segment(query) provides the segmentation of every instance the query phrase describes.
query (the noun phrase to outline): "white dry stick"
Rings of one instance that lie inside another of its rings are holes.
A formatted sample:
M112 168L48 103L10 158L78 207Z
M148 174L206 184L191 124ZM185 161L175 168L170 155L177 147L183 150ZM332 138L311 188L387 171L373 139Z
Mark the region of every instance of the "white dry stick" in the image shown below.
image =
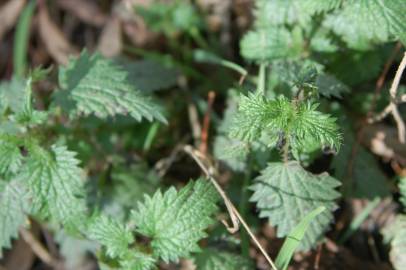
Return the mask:
M406 96L404 95L397 99L397 92L402 75L404 70L406 66L406 51L398 68L393 81L391 87L389 91L391 100L387 107L380 113L375 116L368 119L368 123L372 124L373 123L380 121L386 117L387 115L392 114L397 126L399 140L401 143L405 143L405 137L406 129L405 124L398 110L397 106L399 103L406 102Z
M24 229L20 229L20 233L22 237L25 241L31 248L34 253L46 264L55 268L58 269L58 268L60 264L58 260L51 255L48 251L35 237L32 233L32 232L23 228Z
M277 270L277 269L274 263L253 233L238 211L214 177L214 170L212 166L206 166L203 161L205 157L201 152L195 149L191 145L187 145L182 149L188 154L192 157L202 170L206 176L212 183L224 201L233 225L229 226L225 220L222 220L222 222L230 233L235 233L239 228L239 222L241 223L253 241L266 259L270 265L273 270Z

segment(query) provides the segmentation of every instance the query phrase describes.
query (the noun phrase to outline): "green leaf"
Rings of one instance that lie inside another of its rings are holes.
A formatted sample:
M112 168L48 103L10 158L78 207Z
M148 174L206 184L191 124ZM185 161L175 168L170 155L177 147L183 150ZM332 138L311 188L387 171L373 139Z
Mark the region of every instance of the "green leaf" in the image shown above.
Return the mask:
M377 197L384 197L389 195L389 191L387 183L387 178L380 168L373 155L366 150L363 146L359 146L357 153L354 157L352 151L353 146L355 143L355 136L351 131L348 125L349 119L343 119L340 120L340 125L344 132L344 139L345 143L338 154L333 158L332 166L334 169L334 176L338 179L343 182L343 195L348 198L364 198L372 200ZM349 162L351 161L352 168L349 172Z
M321 213L325 210L325 206L320 206L305 216L305 217L289 234L285 240L281 248L278 253L278 255L276 259L275 264L278 269L285 270L288 266L290 262L295 251L299 245L303 238L309 226L314 219Z
M161 108L153 102L150 97L144 95L137 89L133 86L128 78L128 73L110 60L102 57L100 54L89 55L85 50L78 59L71 60L66 68L59 68L59 80L62 90L57 92L54 97L56 103L72 115L79 113L87 115L93 113L100 118L104 118L118 114L128 114L139 121L144 117L151 121L155 118L165 123L167 122L161 112Z
M342 141L342 137L335 119L326 114L317 111L318 104L313 103L309 101L295 105L286 98L282 96L274 100L269 100L258 94L250 94L247 96L242 96L239 105L239 110L234 119L234 123L230 130L230 136L248 142L252 142L260 138L262 132L267 133L269 136L279 140L279 136L288 139L293 148L301 148L305 142L311 138L321 144L321 146L330 146L339 149Z
M325 207L326 211L316 217L309 227L300 245L299 250L308 250L316 245L328 228L333 219L332 213L337 207L334 200L340 197L340 194L334 189L340 185L337 180L325 173L318 175L313 175L302 168L298 162L291 162L285 163L269 163L268 167L262 171L260 176L255 179L255 184L250 188L255 192L250 200L257 203L257 207L260 211L260 217L266 217L272 225L277 226L277 237L286 237L306 216L312 210L321 206Z
M25 222L27 218L28 203L29 203L27 192L21 182L17 180L13 180L9 182L5 182L4 180L0 180L0 249L0 259L2 256L2 248L11 248L11 240L18 237L18 232L20 227L25 225Z
M400 200L403 205L403 207L405 207L406 209L406 177L401 177L403 178L400 178L398 186L399 186L400 196Z
M252 263L252 262L243 257L229 252L221 251L217 249L213 248L206 248L202 252L197 254L194 258L197 269L202 270L250 270L255 268Z
M129 245L134 242L134 238L130 230L122 224L116 220L105 215L101 215L93 219L89 226L88 230L87 235L90 239L97 241L105 247L107 256L114 258L122 256L126 254L129 248Z
M390 223L387 227L385 227L383 232L384 236L386 242L390 242L390 252L389 254L392 264L396 270L403 270L406 263L406 215L398 215L395 220L395 221Z
M19 146L19 139L13 136L9 135L1 135L0 138L0 175L16 174L21 167L23 159Z
M179 73L176 69L172 68L168 68L161 64L155 61L147 60L141 60L139 61L128 61L122 64L123 69L128 73L128 82L135 86L139 89L144 92L151 92L159 90L164 89L170 88L176 85Z
M80 224L86 211L86 204L84 199L83 176L83 172L78 166L79 162L75 157L75 153L70 151L64 146L52 145L50 152L36 145L31 145L29 149L29 156L22 172L21 176L28 181L30 190L33 197L32 206L35 213L46 217L50 216L59 222L68 225Z
M120 269L125 270L145 270L156 269L156 259L152 256L148 254L132 249L127 252L127 256L119 262L121 266Z
M87 237L101 244L103 253L99 257L100 262L103 263L103 269L138 270L147 270L155 268L156 259L149 254L142 252L133 246L135 239L128 226L126 226L116 219L105 215L100 215L95 217L94 217L88 226L87 233ZM113 264L111 268L109 264Z
M213 222L212 215L217 211L216 202L218 198L218 194L210 182L204 179L200 179L195 182L191 181L183 188L178 192L172 187L163 194L159 191L155 193L152 197L146 196L144 202L138 204L138 210L132 212L132 220L136 223L138 232L152 239L151 245L155 256L161 257L165 262L176 261L181 257L187 257L192 252L200 251L197 241L207 236L204 230Z
M341 36L344 40L351 48L360 49L368 49L372 45L395 40L406 32L406 19L404 15L406 12L406 2L403 0L349 0L343 2L343 8L335 12L327 17L324 25L334 31L337 35Z
M328 98L334 97L337 98L342 98L342 95L350 92L350 90L348 86L347 86L332 75L326 74L319 74L316 81L316 85L318 90L320 94Z
M26 84L25 80L14 77L9 81L3 81L0 85L0 112L4 113L8 108L13 112L17 113L22 111L25 105L26 99Z
M343 0L256 0L255 17L256 17L255 24L256 27L266 27L270 25L277 25L288 24L292 25L297 24L304 26L310 23L311 16L314 14L329 11L338 8Z
M289 31L282 27L268 27L264 29L253 30L245 34L240 44L241 55L246 59L252 61L261 62L288 57L292 57L298 55L298 48L296 48Z

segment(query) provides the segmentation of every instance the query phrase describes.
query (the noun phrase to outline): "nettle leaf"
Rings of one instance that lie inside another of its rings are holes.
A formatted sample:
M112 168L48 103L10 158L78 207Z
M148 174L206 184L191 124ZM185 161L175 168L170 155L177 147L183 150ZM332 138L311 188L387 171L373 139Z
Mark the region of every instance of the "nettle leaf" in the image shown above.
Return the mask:
M305 25L309 23L312 15L318 13L329 11L338 8L344 0L256 0L255 17L256 17L255 26L260 27L265 27L270 25L293 24Z
M19 139L13 136L9 135L0 135L0 174L5 175L17 173L17 172L21 167L23 159L19 146Z
M406 208L406 177L402 177L399 181L399 185L398 183L400 194L400 200L404 207Z
M332 75L327 74L323 71L324 67L320 64L316 62L308 60L304 61L275 61L272 66L272 72L276 73L279 83L284 83L290 88L292 92L297 92L300 88L309 91L310 93L317 90L318 93L328 98L332 97L341 98L343 94L348 93L349 89L346 85L337 79Z
M134 238L130 230L118 221L104 215L102 215L95 218L91 222L89 226L87 234L90 239L97 241L105 247L107 256L114 258L121 256L127 253L130 244L134 242Z
M390 250L389 257L390 255L390 260L395 269L398 270L404 269L406 262L406 215L398 215L393 223L392 221L388 226L384 228L383 233L385 241L386 242L390 243Z
M11 248L11 240L18 237L18 232L20 227L25 225L25 222L27 218L28 206L28 202L29 202L26 190L20 181L14 180L7 182L3 180L0 180L0 249L0 259L2 256L2 248Z
M152 239L151 245L155 256L161 257L165 262L176 261L181 257L189 256L191 252L195 252L200 251L197 241L207 236L204 230L213 222L212 215L217 211L216 202L218 198L218 194L210 182L205 179L200 179L195 182L191 181L183 188L178 192L172 187L163 194L159 191L155 193L153 197L145 196L145 202L138 204L138 210L132 212L132 219L136 224L138 232Z
M112 116L119 114L128 114L139 121L144 117L151 121L155 118L165 123L167 122L161 112L161 108L151 100L151 97L145 96L142 92L135 88L128 78L128 73L110 60L102 57L100 54L89 55L85 50L78 59L71 60L66 68L60 68L59 73L59 80L62 90L57 92L54 97L56 103L69 112L74 115L80 113L87 115L92 113L101 118Z
M3 113L9 108L12 112L16 113L22 111L25 104L26 96L25 92L26 84L25 80L15 77L14 77L9 81L5 81L0 84L0 112Z
M197 269L202 270L247 270L254 269L252 262L245 258L233 253L223 251L213 248L206 248L204 251L196 255L194 259Z
M260 137L262 132L266 133L275 138L283 137L288 140L293 148L300 147L311 138L321 144L321 146L330 146L339 149L342 141L342 137L335 119L326 114L317 111L318 104L313 103L309 100L296 105L283 96L281 96L274 100L269 100L258 94L248 94L248 96L242 96L240 100L239 111L235 116L235 120L230 132L230 136L244 141L251 142L256 140Z
M172 68L168 68L161 64L161 63L149 60L142 60L138 61L129 61L122 64L123 68L128 72L128 81L142 91L147 92L151 92L159 90L164 89L170 88L176 85L179 74L177 70Z
M298 54L298 48L296 48L291 36L290 32L286 29L282 27L269 27L261 29L255 30L250 31L245 35L241 41L240 46L241 55L246 59L252 61L260 62L269 61L286 57L292 57Z
M260 176L255 179L255 183L251 188L254 192L250 200L257 203L257 207L260 211L260 217L267 218L272 225L277 226L277 237L286 237L300 221L311 211L320 206L324 206L327 210L316 217L309 227L298 249L301 250L308 250L313 247L322 237L325 231L329 228L329 224L333 221L333 217L332 213L337 207L335 200L341 196L335 189L341 184L337 180L325 173L318 175L313 175L302 168L298 162L291 161L287 163L270 163L266 169L262 171Z
M332 29L335 33L343 38L351 48L360 49L365 49L369 48L371 44L376 44L397 39L400 35L404 35L406 31L406 19L404 15L406 12L406 2L403 0L393 0L389 1L381 0L349 0L343 2L343 6L342 10L338 10L327 17L324 25Z
M319 74L316 81L316 85L319 92L319 93L327 98L335 97L336 98L342 98L344 94L349 93L350 91L349 87L336 78L335 76L327 74Z
M121 267L119 268L122 270L145 270L156 269L156 259L152 256L148 254L132 249L127 252L127 253L126 257L122 260L120 262Z
M390 194L387 182L387 178L380 168L373 155L366 150L363 146L359 146L357 153L353 158L352 150L353 146L356 142L348 123L349 119L341 118L339 123L344 132L344 144L339 153L334 158L332 164L332 168L334 168L334 176L343 182L343 196L350 198L360 198L373 199L377 197L385 197ZM350 160L352 160L352 168L348 168Z
M33 197L32 206L35 213L46 217L50 216L63 224L78 224L82 222L82 218L86 211L86 204L84 199L83 176L83 172L78 166L79 162L75 157L75 153L70 151L64 146L52 145L50 152L36 145L32 145L29 150L30 154L24 167L21 176L28 181L30 190Z
M300 1L294 0L258 0L254 2L256 6L255 11L255 18L256 16L255 25L257 27L266 27L270 25L292 24L295 23L303 24L309 21L310 18L308 13L303 12Z

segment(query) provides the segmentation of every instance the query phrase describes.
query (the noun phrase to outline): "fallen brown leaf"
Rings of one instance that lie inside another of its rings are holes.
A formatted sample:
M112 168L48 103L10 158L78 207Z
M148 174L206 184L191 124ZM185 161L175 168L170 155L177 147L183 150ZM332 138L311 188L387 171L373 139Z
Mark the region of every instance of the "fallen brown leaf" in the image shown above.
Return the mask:
M116 16L112 16L107 22L103 29L103 30L98 43L98 50L106 57L112 57L116 56L121 53L122 48L121 29L121 25L120 21Z
M68 63L69 57L70 55L74 55L78 53L76 49L72 46L55 23L51 21L49 16L48 11L45 5L40 5L38 23L38 25L40 36L48 52L51 56L58 64L62 64L64 65Z
M84 22L91 25L100 27L104 25L109 18L102 12L98 6L94 1L84 0L58 0L59 6L72 14L77 17Z
M10 0L0 8L0 42L2 39L4 34L13 27L17 20L19 15L21 12L26 2L26 0Z

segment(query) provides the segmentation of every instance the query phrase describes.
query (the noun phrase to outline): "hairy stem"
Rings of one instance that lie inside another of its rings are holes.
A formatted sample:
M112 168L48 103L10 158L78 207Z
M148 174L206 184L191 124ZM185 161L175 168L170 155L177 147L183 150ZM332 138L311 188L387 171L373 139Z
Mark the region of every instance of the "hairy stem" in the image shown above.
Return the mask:
M259 69L259 73L257 87L257 92L263 94L265 94L266 75L266 69L267 65L264 61L262 64L261 62Z
M289 161L289 141L288 137L286 137L286 141L284 145L283 146L283 162L286 163Z

